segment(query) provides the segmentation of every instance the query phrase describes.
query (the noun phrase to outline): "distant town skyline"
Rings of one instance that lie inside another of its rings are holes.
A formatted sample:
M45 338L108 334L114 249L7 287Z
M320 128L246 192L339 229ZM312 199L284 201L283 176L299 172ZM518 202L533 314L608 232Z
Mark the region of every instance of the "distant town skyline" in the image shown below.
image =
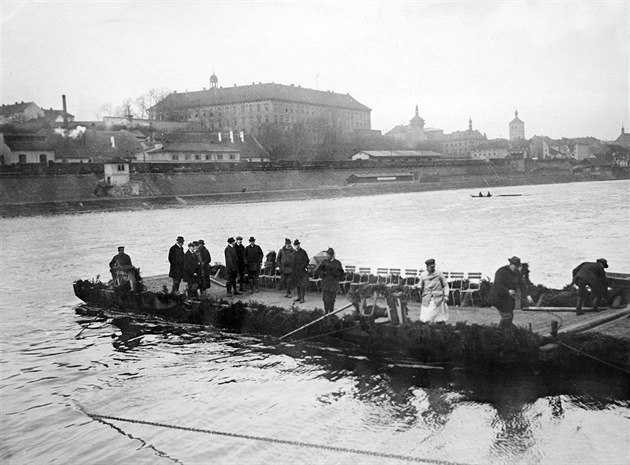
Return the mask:
M349 94L372 109L372 128L385 132L412 119L416 104L427 127L443 129L446 133L467 129L470 117L474 128L492 138L509 138L508 125L517 109L525 125L525 138L543 134L552 138L593 136L605 140L615 140L623 126L630 127L628 104L628 1L586 2L355 2L351 3L173 2L150 3L138 1L73 2L63 1L33 2L6 0L0 5L2 16L2 104L33 100L39 107L61 109L61 94L68 95L68 111L79 120L95 120L103 105L120 106L125 98L136 98L152 88L165 88L180 92L207 89L213 70L223 87L271 82Z

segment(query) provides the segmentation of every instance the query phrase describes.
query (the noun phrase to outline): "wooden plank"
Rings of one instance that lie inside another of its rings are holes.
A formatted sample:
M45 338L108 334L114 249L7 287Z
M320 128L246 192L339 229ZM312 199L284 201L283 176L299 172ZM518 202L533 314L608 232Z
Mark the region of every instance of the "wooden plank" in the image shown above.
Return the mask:
M559 330L559 333L581 332L589 329L593 329L599 326L622 317L630 315L630 311L626 306L626 308L609 311L603 314L599 312L590 314L589 316L585 318L567 325Z
M526 307L521 309L522 311L541 312L575 312L577 308L573 307ZM609 309L606 307L599 307L600 312ZM586 313L590 313L590 308L586 308L582 310Z

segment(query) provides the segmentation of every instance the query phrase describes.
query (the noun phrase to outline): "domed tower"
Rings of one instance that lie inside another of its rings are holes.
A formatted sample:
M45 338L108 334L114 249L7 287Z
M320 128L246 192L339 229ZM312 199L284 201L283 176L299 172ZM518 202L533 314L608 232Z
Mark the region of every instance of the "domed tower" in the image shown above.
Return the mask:
M518 111L515 111L515 117L509 124L509 139L512 141L519 139L525 139L524 132L524 122L518 118Z
M214 70L213 73L210 78L210 88L212 89L216 89L218 85L218 77L214 74Z

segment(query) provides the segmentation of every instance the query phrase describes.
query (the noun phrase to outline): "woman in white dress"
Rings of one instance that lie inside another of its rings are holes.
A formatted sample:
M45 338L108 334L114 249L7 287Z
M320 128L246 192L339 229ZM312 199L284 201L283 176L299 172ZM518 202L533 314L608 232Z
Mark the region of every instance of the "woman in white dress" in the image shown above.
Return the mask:
M420 281L417 286L419 290L422 300L421 305L420 320L423 322L444 322L448 320L448 313L447 300L449 293L448 283L443 275L440 271L436 271L435 259L428 259L425 263L428 269L420 274Z

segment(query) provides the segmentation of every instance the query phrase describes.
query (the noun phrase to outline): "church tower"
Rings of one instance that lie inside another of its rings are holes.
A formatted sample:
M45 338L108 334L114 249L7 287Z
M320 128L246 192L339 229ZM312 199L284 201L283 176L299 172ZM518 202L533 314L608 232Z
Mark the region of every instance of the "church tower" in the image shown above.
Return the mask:
M515 111L515 117L509 124L509 139L512 141L519 139L525 139L524 128L524 122L518 118L518 111Z
M407 136L407 140L408 144L412 147L416 145L420 142L426 140L426 137L424 133L424 127L425 121L419 116L418 109L418 105L416 105L415 110L415 116L410 120L408 128Z

